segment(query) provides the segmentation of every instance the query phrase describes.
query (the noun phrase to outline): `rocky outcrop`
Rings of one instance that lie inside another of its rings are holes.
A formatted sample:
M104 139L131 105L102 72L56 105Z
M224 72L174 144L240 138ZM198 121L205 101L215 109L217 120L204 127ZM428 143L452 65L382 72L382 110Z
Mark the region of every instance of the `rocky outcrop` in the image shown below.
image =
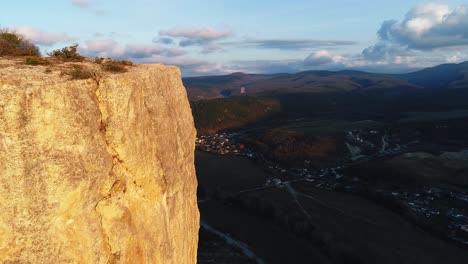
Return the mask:
M111 74L100 71L99 67L91 63L81 64L95 72L95 78L83 80L72 80L63 73L69 65L63 64L47 68L19 66L0 59L0 263L196 263L199 217L196 199L196 181L194 165L194 152L195 130L188 100L177 68L158 65L142 65L130 67L126 73Z

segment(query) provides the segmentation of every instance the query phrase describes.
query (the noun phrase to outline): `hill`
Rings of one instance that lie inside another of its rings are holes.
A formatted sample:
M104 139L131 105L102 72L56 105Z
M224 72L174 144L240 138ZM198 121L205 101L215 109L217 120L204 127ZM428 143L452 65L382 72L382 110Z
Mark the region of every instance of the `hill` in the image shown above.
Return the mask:
M191 103L195 124L198 134L206 134L215 133L220 130L239 127L247 125L261 120L271 116L280 111L280 104L278 100L272 98L262 97L231 97L233 98L207 100L203 101L196 101Z
M411 73L396 75L375 74L349 70L336 72L324 71L310 71L293 74L257 75L238 73L221 76L198 77L183 79L187 89L192 105L195 121L199 133L212 133L220 130L245 126L260 120L268 119L274 115L274 119L282 121L296 118L361 120L370 119L381 121L398 120L409 112L446 111L468 108L468 89L453 89L468 87L468 62L458 64L445 64ZM204 101L200 99L226 97L222 99ZM240 97L240 87L244 87L245 96Z
M184 83L191 101L236 96L241 94L241 88L244 87L244 93L251 96L267 96L296 93L332 93L336 92L373 93L388 95L392 95L424 90L430 90L446 88L450 89L457 88L468 88L468 62L457 64L445 64L406 74L378 74L352 70L338 71L308 71L291 74L284 74L262 75L239 73L217 76L183 78Z
M385 92L394 91L409 91L417 89L418 87L407 82L390 76L381 75L355 71L332 72L328 71L309 71L286 75L281 75L267 79L261 80L246 86L246 90L250 94L268 95L275 94L304 93L321 93L344 92L383 91Z
M267 96L280 94L299 93L321 93L344 92L363 92L367 91L392 92L411 91L421 87L403 79L399 79L393 76L354 71L343 71L339 72L323 71L306 71L293 74L258 75L239 73L218 76L198 77L184 78L183 80L187 90L190 101L236 96L241 95L241 88L244 87L244 93L251 96Z
M192 77L183 79L184 84L187 89L190 101L196 100L209 99L227 97L234 95L239 95L241 87L248 85L260 80L269 78L269 75L259 75L239 73L233 73L228 75L214 76Z
M464 62L459 64L444 64L411 73L406 74L394 75L394 77L403 80L407 81L412 84L417 85L429 89L452 88L468 88L468 62Z

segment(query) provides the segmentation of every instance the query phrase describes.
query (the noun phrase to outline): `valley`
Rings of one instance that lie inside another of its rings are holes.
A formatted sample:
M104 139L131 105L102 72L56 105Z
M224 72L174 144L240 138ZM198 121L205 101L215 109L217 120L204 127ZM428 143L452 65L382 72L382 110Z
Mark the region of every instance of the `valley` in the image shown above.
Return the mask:
M214 194L205 196L199 205L203 220L216 228L245 243L258 255L266 259L267 263L283 263L288 260L294 260L294 263L348 263L343 260L356 258L355 263L374 263L385 258L390 263L412 263L416 260L424 259L428 263L439 263L448 259L449 263L462 263L467 256L465 250L414 226L412 222L385 207L355 195L339 192L325 188L313 181L305 180L286 180L265 186L266 174L256 172L260 169L254 164L237 164L229 159L239 157L219 156L211 154L197 153L197 166L201 187L212 185ZM241 158L240 163L250 163L245 158ZM204 179L205 175L213 177Z
M215 230L244 245L260 259L244 256L258 263L465 263L468 258L468 100L468 89L462 89L467 63L453 65L443 65L406 75L387 75L350 71L332 72L316 71L266 76L239 74L191 78L187 82L194 85L187 88L189 96L206 83L212 99L203 101L200 96L191 104L198 133L196 144L196 165L199 182L198 195L202 221ZM439 84L425 80L436 74L446 74ZM217 96L216 89L223 89L223 93Z
M319 158L315 154L308 158L297 156L294 160L301 160L300 165L280 156L268 156L273 150L257 150L251 140L272 129L264 125L246 128L230 132L199 136L197 140L196 166L199 179L199 205L203 220L244 243L261 257L266 250L278 247L285 256L300 256L295 263L311 263L305 260L314 259L314 263L374 263L385 258L390 263L412 263L417 260L424 260L428 263L437 263L450 256L449 263L462 263L466 257L468 214L467 174L461 174L460 178L446 178L468 168L464 147L468 147L463 127L467 119L459 115L446 119L439 113L433 113L433 119L427 120L428 112L420 115L413 113L412 118L393 124L372 121L308 120L291 120L282 124L281 129L287 129L287 139L298 132L316 136L332 136L339 139L342 146L336 151ZM288 236L288 246L296 240L298 244L291 249L281 244L280 232ZM441 179L426 178L427 162L435 165L428 175L435 176L438 169ZM284 263L281 258L264 253L267 263ZM435 140L442 133L450 133L444 136L454 142ZM404 165L405 172L400 175L391 173ZM425 254L422 252L435 252L438 247L437 254ZM275 231L265 231L269 228L279 229ZM264 235L273 232L275 237Z

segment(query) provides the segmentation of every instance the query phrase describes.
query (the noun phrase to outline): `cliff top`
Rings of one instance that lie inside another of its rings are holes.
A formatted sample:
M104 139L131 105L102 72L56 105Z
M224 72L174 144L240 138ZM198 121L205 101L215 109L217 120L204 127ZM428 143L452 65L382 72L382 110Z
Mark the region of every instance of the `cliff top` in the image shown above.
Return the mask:
M97 80L104 78L130 73L137 73L140 71L147 71L150 69L156 72L171 70L181 72L176 66L168 66L160 64L131 64L127 62L123 63L119 61L108 60L98 61L89 59L85 59L81 62L63 62L50 59L39 58L47 62L42 65L29 65L25 63L25 58L21 57L0 57L0 85L8 84L18 86L27 86L37 82L44 84L48 84L67 81L92 79Z

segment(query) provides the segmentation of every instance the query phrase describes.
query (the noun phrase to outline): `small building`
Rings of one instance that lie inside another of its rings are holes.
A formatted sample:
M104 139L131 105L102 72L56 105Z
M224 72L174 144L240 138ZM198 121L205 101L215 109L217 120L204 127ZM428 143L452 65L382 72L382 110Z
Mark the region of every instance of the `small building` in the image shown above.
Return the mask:
M468 225L464 225L460 227L462 231L467 232L468 232Z
M280 179L276 178L273 179L273 184L277 186L281 186L282 185L282 181Z

